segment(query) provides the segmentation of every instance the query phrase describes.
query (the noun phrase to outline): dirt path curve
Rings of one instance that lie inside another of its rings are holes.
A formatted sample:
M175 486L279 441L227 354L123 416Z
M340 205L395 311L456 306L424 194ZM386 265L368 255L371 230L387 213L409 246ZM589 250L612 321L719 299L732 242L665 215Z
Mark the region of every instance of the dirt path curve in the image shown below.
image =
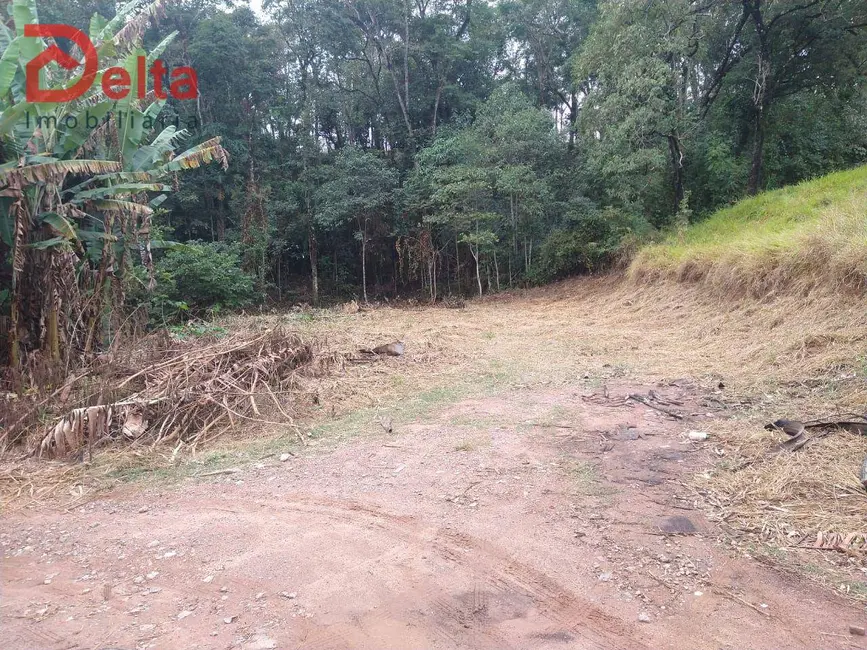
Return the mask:
M751 649L862 647L847 628L864 617L857 608L736 554L716 541L718 531L696 510L687 484L712 446L685 442L683 425L643 405L622 403L618 398L647 386L612 387L609 403L598 403L572 390L549 392L524 390L458 402L390 435L363 436L331 449L313 448L283 463L272 457L233 474L188 480L180 485L146 489L133 485L82 505L70 513L46 510L6 516L0 538L3 551L2 646L8 650L161 649L214 648L335 650L345 648L579 648L585 650L636 650L652 648ZM660 394L696 410L701 396L685 387L653 387Z

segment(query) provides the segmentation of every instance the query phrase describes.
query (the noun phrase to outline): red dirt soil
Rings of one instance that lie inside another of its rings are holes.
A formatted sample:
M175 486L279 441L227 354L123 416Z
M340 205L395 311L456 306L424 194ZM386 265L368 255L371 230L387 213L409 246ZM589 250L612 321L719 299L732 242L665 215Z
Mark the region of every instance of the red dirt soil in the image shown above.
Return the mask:
M713 444L686 441L685 430L700 427L702 415L688 426L643 405L618 402L617 397L650 387L618 386L607 404L571 390L544 392L524 390L452 404L416 424L385 434L360 436L332 448L310 447L283 464L273 457L235 473L153 488L130 484L66 512L43 507L3 517L2 644L6 650L293 648L311 650L411 648L751 649L867 647L862 637L849 636L849 624L864 625L864 611L836 596L764 566L721 542L720 530L704 518L687 483L708 461ZM695 387L656 386L657 394L684 403L683 410L709 411Z

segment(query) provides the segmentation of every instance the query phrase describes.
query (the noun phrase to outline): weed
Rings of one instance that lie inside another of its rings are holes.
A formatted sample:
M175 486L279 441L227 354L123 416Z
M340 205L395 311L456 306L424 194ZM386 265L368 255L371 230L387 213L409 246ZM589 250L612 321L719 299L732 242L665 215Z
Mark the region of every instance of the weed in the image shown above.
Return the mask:
M571 464L570 474L573 479L577 493L584 496L600 497L613 495L614 491L612 487L604 485L602 479L599 475L598 470L592 463L585 461L577 461Z
M206 321L191 321L182 325L178 325L169 327L170 334L180 340L186 340L192 338L199 338L205 336L212 336L220 338L227 334L226 328Z
M867 600L867 583L856 581L844 581L839 585L838 589L841 593L860 600Z

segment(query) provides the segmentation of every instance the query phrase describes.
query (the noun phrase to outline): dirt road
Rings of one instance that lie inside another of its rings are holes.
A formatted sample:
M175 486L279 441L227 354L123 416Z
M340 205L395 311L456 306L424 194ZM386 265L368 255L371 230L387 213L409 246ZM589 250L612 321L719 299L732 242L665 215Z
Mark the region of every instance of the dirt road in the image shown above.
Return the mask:
M354 327L349 345L401 338L409 343L406 358L350 368L310 398L322 414L311 419L309 444L292 446L289 437L255 447L274 432L249 432L240 441L218 441L179 467L169 482L132 481L109 490L16 504L2 518L1 646L8 650L161 649L525 648L638 649L867 648L864 638L849 635L849 626L867 623L862 607L753 559L749 540L708 520L696 487L726 452L716 441L690 442L687 429L717 431L728 416L717 393L718 378L769 399L767 383L791 378L791 369L775 361L801 341L752 306L736 317L698 299L664 309L656 296L597 287L595 297L580 283L574 291L544 290L517 301L474 304L465 310L381 311L327 318L310 326L334 338ZM689 420L683 422L625 396L651 392ZM760 333L750 342L732 346L731 331ZM800 338L829 330L828 324L809 322ZM394 433L386 433L376 419L394 414ZM85 477L105 476L99 457Z
M145 491L132 487L94 500L71 511L7 517L2 536L4 590L2 608L4 647L17 650L107 648L580 648L584 649L860 647L848 635L848 624L861 622L864 613L828 594L788 579L716 543L716 529L701 516L682 480L703 462L708 446L684 441L683 425L646 406L624 403L618 398L649 387L611 385L607 402L593 391L519 392L447 405L415 425L322 450L313 447L284 463L273 457L233 473ZM701 411L701 396L694 387L654 386L660 395Z

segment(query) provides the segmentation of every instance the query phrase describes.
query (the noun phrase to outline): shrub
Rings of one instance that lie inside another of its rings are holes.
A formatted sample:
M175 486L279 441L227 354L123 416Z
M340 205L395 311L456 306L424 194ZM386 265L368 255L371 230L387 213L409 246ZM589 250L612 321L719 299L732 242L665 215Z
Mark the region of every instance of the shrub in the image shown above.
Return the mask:
M238 246L192 242L174 247L156 263L157 287L151 299L151 316L160 322L171 322L224 309L240 309L262 298L255 289L255 278L241 269Z
M539 255L539 262L535 268L533 280L540 283L548 282L571 275L596 271L609 265L614 261L619 251L624 235L634 233L644 234L650 228L645 221L631 218L610 208L603 211L584 209L567 217L565 226L549 234L542 244Z

